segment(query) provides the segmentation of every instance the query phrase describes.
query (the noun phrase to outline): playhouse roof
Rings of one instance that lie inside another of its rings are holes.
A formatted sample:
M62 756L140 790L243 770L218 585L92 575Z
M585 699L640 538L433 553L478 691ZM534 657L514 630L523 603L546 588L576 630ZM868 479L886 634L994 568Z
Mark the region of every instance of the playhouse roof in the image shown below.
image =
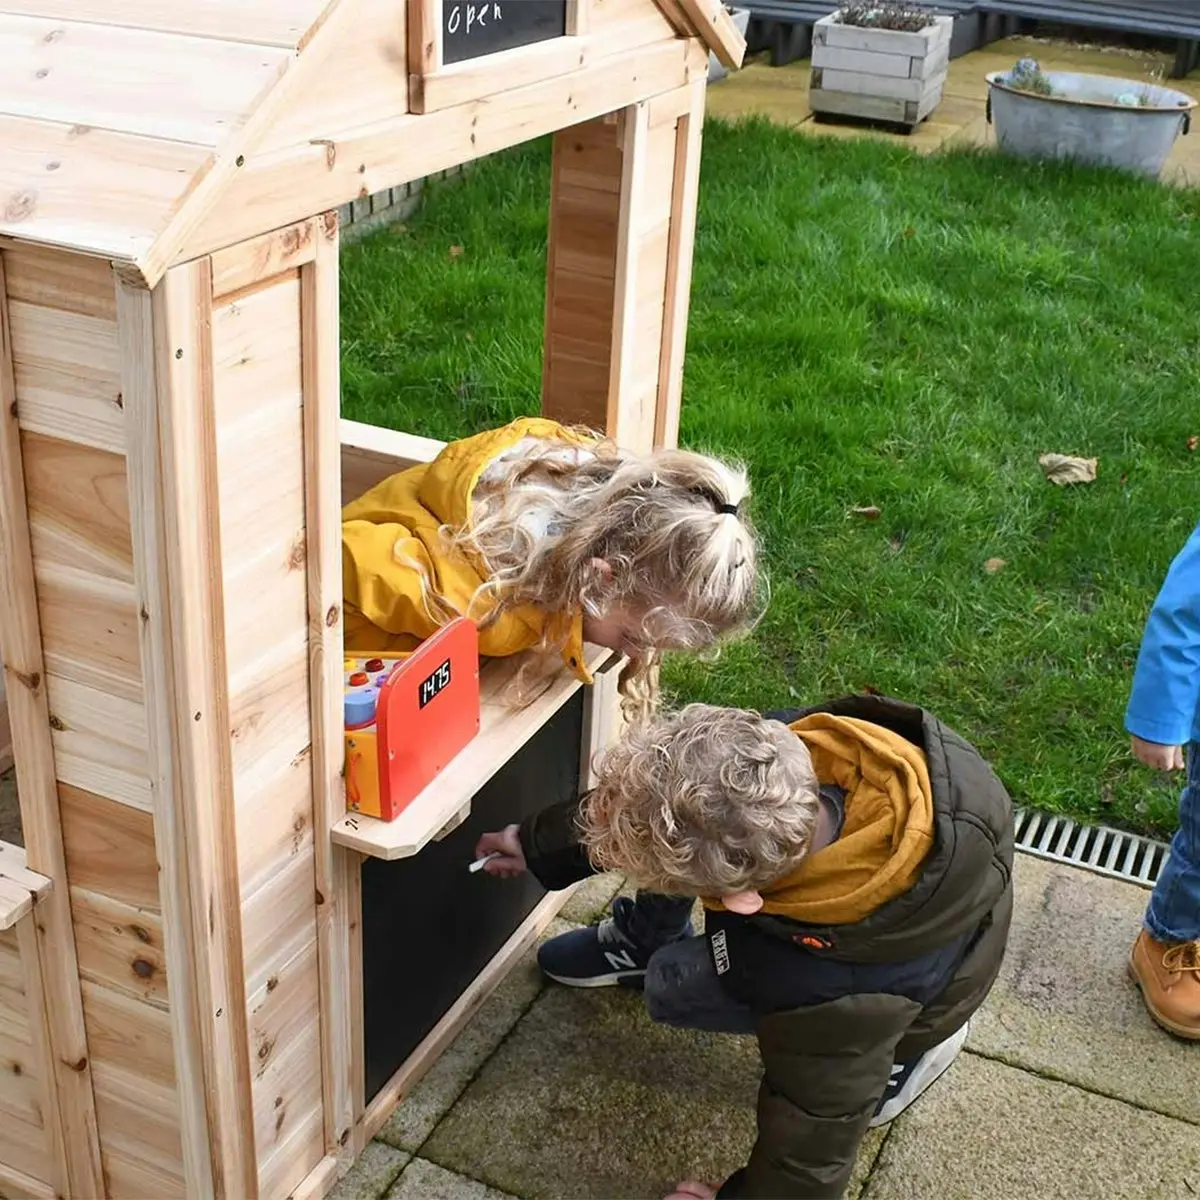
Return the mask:
M314 140L315 130L302 128L300 100L319 88L354 93L358 74L344 49L365 38L364 21L373 24L380 47L396 11L406 0L74 0L0 0L0 237L58 246L123 262L152 285L185 247L188 235L216 206L250 153L287 143L281 125L297 142ZM699 37L724 60L740 63L744 44L718 0L648 0L630 0L648 8L667 36ZM406 83L403 46L397 46L389 65L391 93L402 94ZM363 100L353 118L364 128L379 117ZM343 57L329 58L330 42L339 26ZM596 6L626 4L628 0L591 0Z

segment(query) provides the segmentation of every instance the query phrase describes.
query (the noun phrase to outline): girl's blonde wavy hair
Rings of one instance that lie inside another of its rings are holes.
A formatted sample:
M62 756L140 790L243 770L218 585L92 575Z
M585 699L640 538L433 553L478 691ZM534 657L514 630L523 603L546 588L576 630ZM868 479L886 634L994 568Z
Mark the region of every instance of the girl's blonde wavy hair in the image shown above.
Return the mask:
M483 629L513 608L531 604L551 615L541 653L518 678L516 701L524 704L561 666L561 651L575 610L598 619L618 605L639 615L641 645L621 683L627 718L646 719L657 705L655 664L662 649L709 651L723 638L752 628L766 603L757 563L755 532L743 510L750 489L745 469L697 452L665 448L643 456L626 452L589 430L577 430L588 442L581 455L571 443L550 439L527 452L497 461L474 491L470 526L442 531L450 547L480 559L488 580L477 592L468 613ZM443 619L455 614L426 585L426 605ZM609 563L611 574L595 569L596 559Z
M598 870L621 869L637 886L665 894L717 897L747 890L761 890L787 875L807 856L819 814L819 784L805 743L783 724L740 709L694 704L629 731L597 761L597 784L580 806L581 839Z

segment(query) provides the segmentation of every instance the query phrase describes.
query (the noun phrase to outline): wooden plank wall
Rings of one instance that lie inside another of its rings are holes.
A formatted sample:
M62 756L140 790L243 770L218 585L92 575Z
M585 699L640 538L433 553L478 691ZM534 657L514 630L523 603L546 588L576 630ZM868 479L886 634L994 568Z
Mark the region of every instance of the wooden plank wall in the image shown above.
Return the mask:
M72 1193L160 1196L182 1193L172 1045L166 1021L167 987L159 957L162 933L146 748L146 725L133 568L114 286L108 264L41 250L13 248L2 255L17 437L6 453L11 470L23 481L22 495L5 495L12 529L27 516L26 554L34 577L13 596L13 604L36 605L18 630L6 614L6 655L12 704L13 656L44 663L44 673L17 672L16 679L32 686L20 695L23 719L17 729L22 813L30 866L56 881L43 920L53 933L61 904L70 923L44 950L56 1061L73 1069L58 1080ZM21 547L8 531L9 570L20 570ZM68 1058L56 1045L66 1039L75 1044Z
M32 916L27 916L16 926L0 933L0 1195L25 1194L49 1200L56 1192L49 1181L56 1177L46 1123L48 1119L45 1068L48 1060L39 1028L44 1018L41 1009L40 978Z
M602 428L626 447L643 451L676 441L696 202L704 85L703 79L605 117L561 131L554 138L543 379L543 411L558 418Z
M284 1196L297 1186L325 1155L324 1139L308 640L301 303L300 271L291 268L254 289L215 301L212 317L214 400L227 679L254 1131L262 1196Z
M330 746L315 754L310 692L327 708L329 662L340 681L339 560L326 546L323 583L311 576L307 509L338 511L336 406L322 427L305 399L337 392L336 221L318 246L316 220L290 239L176 268L154 296L115 277L108 264L40 250L4 250L5 343L16 413L11 451L24 492L5 508L28 518L32 647L23 673L46 708L35 731L46 754L45 804L33 808L38 786L22 787L22 801L44 829L61 836L62 865L30 861L57 881L44 915L52 926L54 898L62 898L64 929L54 952L58 1005L76 1004L79 1049L59 1056L66 1080L86 1084L71 1194L154 1200L193 1194L286 1196L353 1142L345 909L345 865L329 847ZM58 1181L55 1140L35 1137L32 1123L2 1165L35 1180ZM329 441L334 470L319 501L305 477L320 467L309 429ZM90 1106L96 1178L85 1180ZM13 1007L0 984L0 1024ZM314 772L325 782L315 802Z

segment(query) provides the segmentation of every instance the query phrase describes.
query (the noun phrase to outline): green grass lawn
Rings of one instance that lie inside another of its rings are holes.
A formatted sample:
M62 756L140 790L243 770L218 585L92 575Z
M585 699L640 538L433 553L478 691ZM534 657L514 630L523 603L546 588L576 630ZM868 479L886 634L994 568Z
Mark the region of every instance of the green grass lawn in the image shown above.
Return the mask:
M727 650L715 665L670 661L664 678L678 697L769 708L869 687L922 702L958 728L988 755L1018 802L1165 834L1173 828L1177 789L1131 761L1121 720L1144 618L1167 565L1200 515L1200 454L1187 445L1200 431L1200 195L1094 171L1047 168L969 153L923 158L874 142L812 139L763 123L707 126L680 442L741 458L752 468L755 519L767 548L773 604L754 637ZM345 413L357 419L448 439L536 411L539 404L549 150L542 142L482 163L462 182L434 186L415 220L346 248L343 265ZM1046 450L1100 458L1098 481L1062 490L1044 480L1036 459ZM849 512L869 504L882 510L874 522Z

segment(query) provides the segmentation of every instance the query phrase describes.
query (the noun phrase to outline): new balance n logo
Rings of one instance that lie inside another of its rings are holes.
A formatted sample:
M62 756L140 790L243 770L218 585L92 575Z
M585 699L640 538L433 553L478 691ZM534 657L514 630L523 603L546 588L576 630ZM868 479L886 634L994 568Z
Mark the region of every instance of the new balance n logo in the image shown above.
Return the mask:
M640 969L628 950L623 950L618 952L605 951L604 955L610 966L615 971L629 970L635 971Z

